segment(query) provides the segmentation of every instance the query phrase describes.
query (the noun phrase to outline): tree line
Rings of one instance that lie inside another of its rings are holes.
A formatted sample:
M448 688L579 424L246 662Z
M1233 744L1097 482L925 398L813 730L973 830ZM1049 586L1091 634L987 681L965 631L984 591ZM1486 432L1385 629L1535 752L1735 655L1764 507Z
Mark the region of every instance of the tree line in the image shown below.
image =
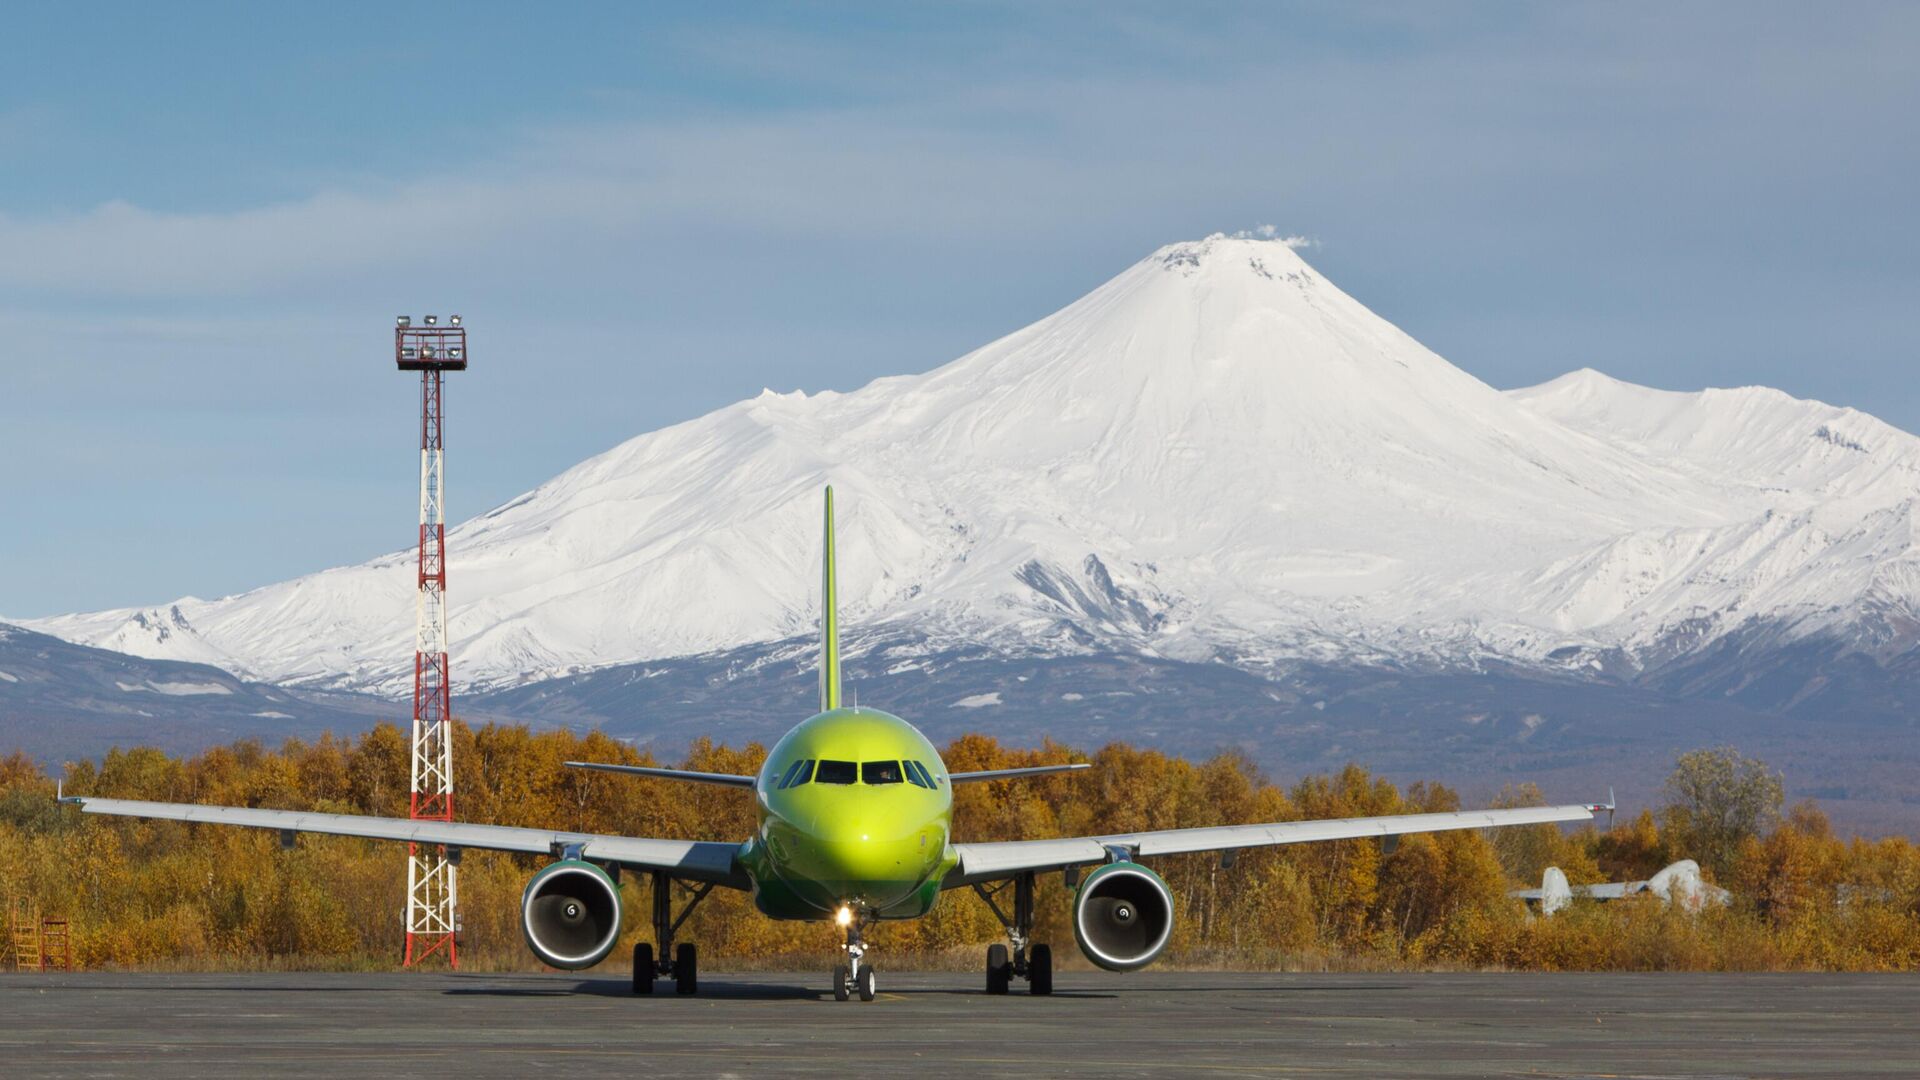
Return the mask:
M1266 968L1773 969L1910 969L1920 965L1920 849L1907 839L1842 839L1812 804L1783 809L1779 775L1729 749L1683 754L1668 785L1667 803L1605 828L1552 826L1406 836L1389 850L1371 839L1154 860L1178 899L1178 923L1164 964ZM0 759L0 903L26 902L71 919L77 960L84 967L395 967L403 942L404 850L393 843L304 835L287 851L273 832L87 815L53 803L55 781L23 753ZM955 789L955 837L972 840L1022 839L1211 825L1459 810L1457 793L1434 782L1401 788L1356 766L1278 786L1236 752L1196 762L1116 742L1088 756L1058 743L1023 749L967 734L943 750L953 771L1091 760L1091 771L970 785ZM743 791L564 768L566 759L659 765L650 754L601 734L455 724L456 817L474 822L669 838L735 840L752 835L754 800ZM180 759L146 747L68 767L70 794L404 817L409 799L407 738L385 723L353 739L290 740L275 750L245 740ZM756 914L745 894L717 890L682 930L712 966L819 967L831 954L837 931L825 924L773 922ZM460 869L463 967L535 969L516 923L520 891L543 858L469 850ZM1643 878L1686 856L1735 896L1731 905L1688 914L1647 896L1608 904L1581 901L1549 918L1535 917L1507 891L1538 885L1545 866L1559 865L1574 884ZM976 966L981 948L1002 937L998 921L969 890L953 890L927 919L881 925L869 938L895 965ZM1070 895L1060 874L1039 879L1037 937L1071 965ZM700 740L676 766L703 771L756 773L766 752L758 743L735 748ZM626 930L610 969L645 935L650 886L643 874L625 876ZM1541 794L1529 784L1502 792L1502 805L1539 804Z

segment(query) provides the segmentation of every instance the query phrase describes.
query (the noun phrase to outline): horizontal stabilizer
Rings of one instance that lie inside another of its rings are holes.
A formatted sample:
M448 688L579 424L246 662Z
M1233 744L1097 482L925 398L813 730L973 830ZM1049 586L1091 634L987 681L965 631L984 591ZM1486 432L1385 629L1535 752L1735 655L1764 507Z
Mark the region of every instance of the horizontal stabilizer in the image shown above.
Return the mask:
M570 767L633 775L735 787L752 788L756 779L750 776L603 763L568 761L564 765Z
M949 779L954 783L961 783L1007 779L1089 769L1091 765L1087 763L1074 763L1005 769L950 773Z

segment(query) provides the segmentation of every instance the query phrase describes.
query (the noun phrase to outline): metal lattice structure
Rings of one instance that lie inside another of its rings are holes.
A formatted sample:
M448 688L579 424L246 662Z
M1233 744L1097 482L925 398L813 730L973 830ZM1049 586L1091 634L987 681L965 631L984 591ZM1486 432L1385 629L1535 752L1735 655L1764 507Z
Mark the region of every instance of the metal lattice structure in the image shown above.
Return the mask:
M31 902L14 902L9 913L9 954L17 971L73 971L71 928L68 919L42 916L37 905Z
M41 971L43 957L39 909L31 903L16 901L9 913L9 950L15 967L21 971Z
M430 315L419 328L402 316L396 328L396 361L400 370L421 372L420 478L414 703L411 742L410 818L447 821L453 820L452 739L447 625L444 490L444 374L465 369L467 361L465 330L458 315L444 328ZM458 905L457 854L441 845L409 845L405 965L410 967L443 951L450 966L457 968Z

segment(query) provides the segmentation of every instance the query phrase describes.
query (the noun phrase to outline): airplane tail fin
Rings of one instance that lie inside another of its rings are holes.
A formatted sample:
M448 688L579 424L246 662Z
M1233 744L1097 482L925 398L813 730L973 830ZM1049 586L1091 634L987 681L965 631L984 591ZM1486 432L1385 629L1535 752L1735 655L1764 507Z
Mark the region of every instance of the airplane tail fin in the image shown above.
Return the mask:
M1541 893L1541 912L1550 915L1572 904L1573 894L1564 871L1556 866L1548 866L1543 875Z
M822 588L820 678L820 708L823 712L841 707L841 681L837 605L835 538L832 488L828 485L825 494Z

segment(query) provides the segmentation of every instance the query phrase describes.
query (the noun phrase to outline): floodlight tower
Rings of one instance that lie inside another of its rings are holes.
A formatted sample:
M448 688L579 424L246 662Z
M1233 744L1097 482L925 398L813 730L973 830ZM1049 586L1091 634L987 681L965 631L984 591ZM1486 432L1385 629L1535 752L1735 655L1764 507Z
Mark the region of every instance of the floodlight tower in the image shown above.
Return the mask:
M396 319L396 359L399 370L421 372L420 481L415 670L411 752L410 818L451 822L453 815L453 783L447 625L444 497L443 382L445 372L466 370L467 360L466 336L460 315L453 315L443 328L431 314L416 328L406 315ZM457 968L457 851L451 852L443 845L409 844L405 964L408 968L443 950L450 966Z

